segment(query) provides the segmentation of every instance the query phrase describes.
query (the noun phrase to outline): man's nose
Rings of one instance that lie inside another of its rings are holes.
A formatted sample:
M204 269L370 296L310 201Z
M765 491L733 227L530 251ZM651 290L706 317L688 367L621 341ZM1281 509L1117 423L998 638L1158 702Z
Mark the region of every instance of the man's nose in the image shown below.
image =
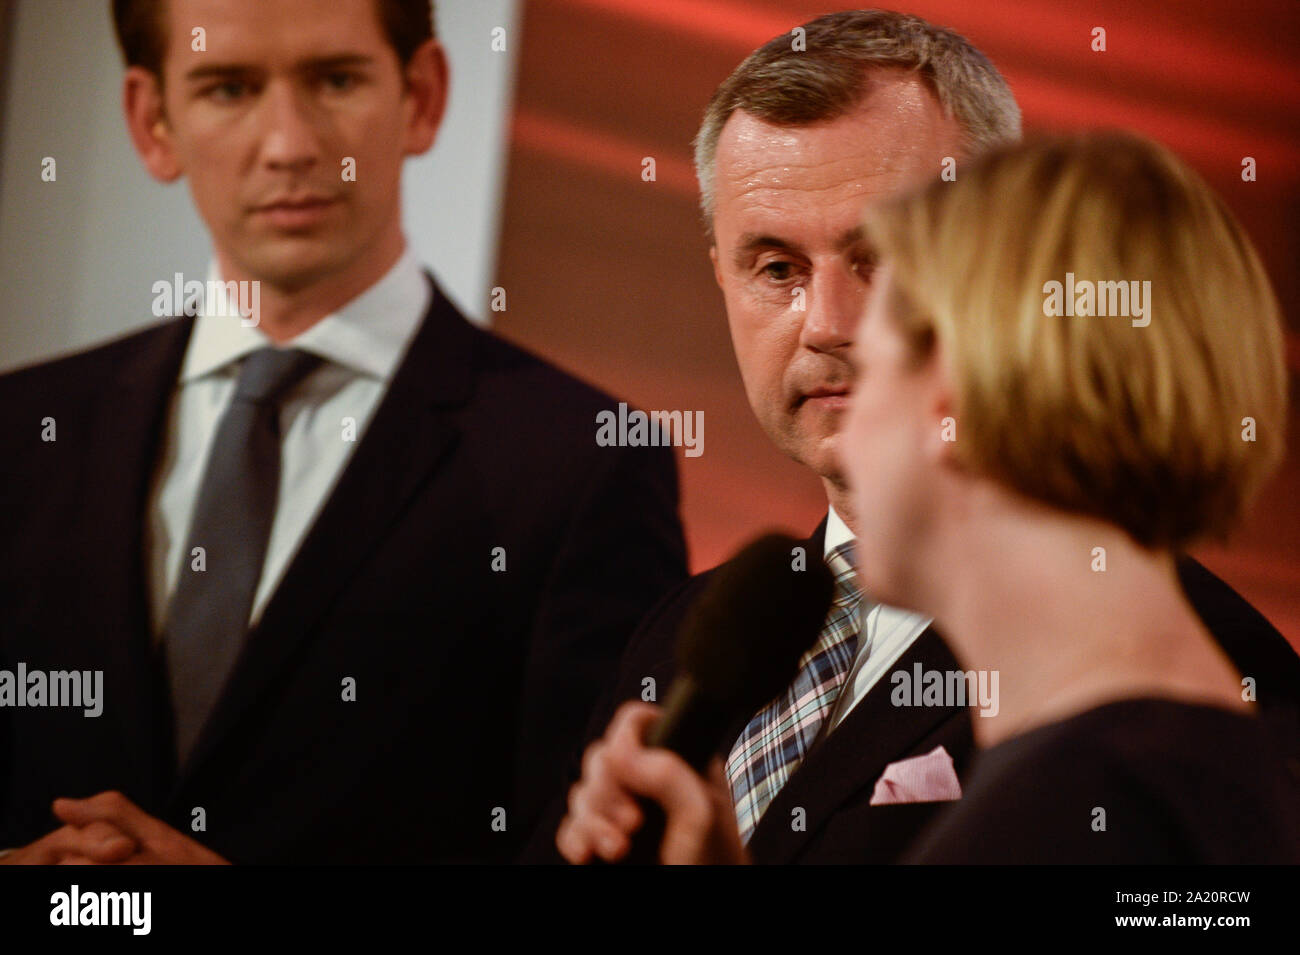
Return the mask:
M817 351L830 352L841 351L852 344L853 336L866 301L866 287L860 278L848 268L835 266L821 269L815 272L806 294L806 313L801 332L800 344Z
M320 118L316 114L315 105L289 83L269 84L259 107L262 138L262 159L267 165L280 170L302 171L319 160L321 151L319 129Z

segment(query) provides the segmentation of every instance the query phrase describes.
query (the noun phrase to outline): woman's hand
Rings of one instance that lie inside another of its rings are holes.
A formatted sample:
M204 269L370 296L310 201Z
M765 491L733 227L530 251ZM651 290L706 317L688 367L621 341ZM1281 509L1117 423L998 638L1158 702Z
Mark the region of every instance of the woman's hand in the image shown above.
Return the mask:
M713 759L708 780L699 776L677 755L665 749L645 746L646 733L662 714L659 706L631 701L618 709L604 736L585 750L582 777L569 791L568 812L557 831L556 846L569 862L582 865L597 857L615 862L629 852L632 837L645 820L636 797L651 799L663 808L667 821L659 855L663 864L743 864L749 861L738 832L730 790L726 780L721 759Z

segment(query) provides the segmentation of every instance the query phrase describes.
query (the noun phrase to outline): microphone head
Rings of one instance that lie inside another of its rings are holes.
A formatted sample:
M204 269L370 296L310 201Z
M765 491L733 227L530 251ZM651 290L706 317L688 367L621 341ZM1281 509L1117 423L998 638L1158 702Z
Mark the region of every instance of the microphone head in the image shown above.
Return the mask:
M826 617L833 594L834 578L819 554L805 554L799 559L797 549L807 550L806 543L784 534L770 533L749 543L731 560L717 569L682 621L676 652L681 673L690 675L699 691L721 706L743 712L755 712L787 688L796 676L799 658L814 644Z

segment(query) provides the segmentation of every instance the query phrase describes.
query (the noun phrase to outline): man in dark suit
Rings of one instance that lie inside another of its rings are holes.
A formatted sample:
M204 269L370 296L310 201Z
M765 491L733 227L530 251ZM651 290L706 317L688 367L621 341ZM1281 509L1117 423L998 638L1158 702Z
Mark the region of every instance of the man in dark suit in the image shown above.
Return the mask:
M924 756L941 746L951 756L956 775L963 778L974 754L972 707L896 705L894 673L913 675L915 667L945 673L963 670L936 629L928 626L832 731L819 738L767 808L745 846L751 861L762 864L895 863L923 829L949 804L942 801L871 804L876 785L888 764ZM1294 774L1300 775L1300 659L1270 623L1222 581L1190 557L1178 561L1179 579L1190 602L1240 671L1258 678L1262 712ZM674 644L684 615L717 570L695 576L669 595L641 625L628 647L618 681L598 707L587 732L593 741L605 734L621 703L643 699L646 677L660 687L670 686L676 674ZM553 833L548 839L540 826L524 856L529 862L559 862ZM611 753L589 753L588 778L601 779ZM725 761L746 721L741 719L730 727L718 756ZM824 523L803 544L809 553L819 553L824 540ZM563 808L556 805L547 816L557 825ZM571 766L571 779L580 771Z
M697 170L714 243L711 253L751 407L776 445L822 477L829 514L805 545L808 554L824 555L837 577L836 603L789 691L759 712L737 720L718 754L724 766L712 792L728 792L748 858L760 863L887 862L895 860L945 803L938 801L872 802L888 764L937 753L960 778L974 755L969 709L953 705L916 705L898 676L963 670L925 617L875 603L857 590L850 557L855 519L835 446L854 375L846 360L871 282L873 258L858 229L863 206L956 165L952 161L1019 136L1019 114L1010 92L991 64L962 38L914 18L875 10L822 16L801 28L803 44L778 36L747 59L715 93L696 141ZM623 757L655 714L643 705L618 707L672 681L675 637L684 614L709 581L707 574L694 578L665 599L632 639L617 683L595 712L583 765L565 807L553 806L548 816L560 829L548 845L541 828L524 858L556 862L555 846L572 862L622 858L641 815L624 784L637 771ZM1180 579L1194 607L1241 672L1258 680L1262 707L1290 757L1297 755L1300 660L1279 633L1220 580L1189 558L1179 562ZM672 763L663 755L636 762L638 767L656 764L663 774L639 779L640 791L690 799L690 793L672 788ZM699 805L671 807L670 819L703 821L710 815Z
M431 147L446 102L447 70L426 0L345 0L329 5L228 0L170 0L165 6L120 0L113 9L128 65L125 99L128 128L147 169L163 182L185 175L214 240L213 274L245 308L208 293L197 318L181 317L86 352L0 377L0 493L7 515L0 553L0 842L13 862L401 862L510 859L563 781L562 771L637 619L685 573L674 464L666 448L601 448L594 438L598 415L616 401L467 322L407 251L399 214L401 160ZM192 25L205 26L205 49L190 45Z

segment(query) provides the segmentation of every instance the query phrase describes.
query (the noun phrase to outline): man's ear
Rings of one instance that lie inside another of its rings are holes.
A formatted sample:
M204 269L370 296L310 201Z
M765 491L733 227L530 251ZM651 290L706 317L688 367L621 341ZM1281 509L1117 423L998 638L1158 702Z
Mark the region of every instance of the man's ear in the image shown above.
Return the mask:
M123 87L123 109L129 137L144 166L151 176L161 182L173 182L182 175L183 170L176 153L173 134L165 114L161 88L155 74L141 67L133 66L126 71Z
M433 144L445 113L449 88L449 67L444 49L437 40L429 39L414 52L404 70L405 95L408 99L408 109L405 151L407 155L420 155L429 150Z
M710 246L709 253L712 264L715 281L721 289L723 284L716 241Z

